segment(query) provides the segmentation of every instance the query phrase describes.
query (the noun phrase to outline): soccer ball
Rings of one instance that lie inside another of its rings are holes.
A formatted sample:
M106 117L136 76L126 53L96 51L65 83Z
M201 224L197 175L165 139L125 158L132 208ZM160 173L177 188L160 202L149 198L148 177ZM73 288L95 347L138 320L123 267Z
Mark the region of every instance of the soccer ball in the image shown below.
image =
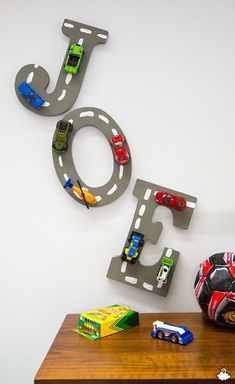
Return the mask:
M215 254L205 261L200 266L195 282L194 286L196 298L201 308L207 315L210 319L223 326L235 327L235 253L229 252Z

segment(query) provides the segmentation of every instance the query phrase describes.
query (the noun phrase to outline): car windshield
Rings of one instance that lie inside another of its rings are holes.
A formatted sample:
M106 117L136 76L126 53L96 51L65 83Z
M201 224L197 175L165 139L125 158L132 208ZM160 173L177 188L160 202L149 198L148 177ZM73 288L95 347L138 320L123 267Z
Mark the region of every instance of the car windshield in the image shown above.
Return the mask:
M68 65L74 67L77 65L78 61L78 57L72 54L69 55Z
M123 142L119 141L115 143L115 147L119 149L120 148L122 147L122 143Z
M180 207L178 208L182 207L183 203L182 201L178 201L177 203L177 207Z
M67 124L65 123L60 123L59 127L59 131L64 132L65 132L67 128Z
M164 202L167 204L169 204L171 199L171 197L172 196L168 195L164 198Z
M36 100L37 96L33 93L32 92L28 95L28 99L31 101L32 101Z

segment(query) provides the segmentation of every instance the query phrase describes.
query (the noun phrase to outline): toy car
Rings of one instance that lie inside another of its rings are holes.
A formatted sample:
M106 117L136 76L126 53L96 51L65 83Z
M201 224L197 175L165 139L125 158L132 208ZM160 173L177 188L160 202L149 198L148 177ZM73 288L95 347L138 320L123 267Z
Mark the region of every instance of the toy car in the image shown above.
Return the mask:
M95 196L85 188L81 188L80 182L78 182L80 186L80 188L76 186L74 186L70 178L66 181L66 182L63 187L66 188L68 187L72 189L75 193L78 198L85 201L87 208L89 208L87 204L94 205L97 203L97 200Z
M76 44L72 44L69 48L68 54L66 57L64 68L65 71L72 74L77 74L78 70L80 66L84 51L84 49L82 45Z
M168 275L174 263L174 260L168 257L163 257L161 266L158 273L157 277L158 285L157 283L157 288L160 288L164 285L162 284L166 284Z
M125 139L124 138L122 135L117 135L112 138L111 142L114 152L115 159L116 161L119 165L126 164L129 160L129 155L124 144Z
M140 248L142 248L144 244L144 235L143 235L140 233L136 232L132 232L129 238L128 237L128 242L130 242L130 246L125 248L125 249L121 258L123 259L121 260L127 261L134 264L140 253Z
M22 82L18 87L19 92L21 93L24 98L28 101L33 108L37 109L37 110L41 108L45 101L42 97L37 94L26 82Z
M175 196L166 192L162 191L158 191L155 196L155 201L159 204L164 205L168 207L172 208L179 211L183 211L186 207L186 200L182 197Z
M62 120L57 121L56 130L54 135L52 147L58 152L62 152L67 151L68 147L68 141L70 134L71 133L73 129L73 125L70 122Z
M187 329L186 327L182 326L176 326L172 324L168 323L166 323L156 320L158 321L153 322L153 330L150 335L154 338L158 338L162 340L165 340L170 341L174 343L178 343L183 345L187 344L193 340L193 336L192 332Z

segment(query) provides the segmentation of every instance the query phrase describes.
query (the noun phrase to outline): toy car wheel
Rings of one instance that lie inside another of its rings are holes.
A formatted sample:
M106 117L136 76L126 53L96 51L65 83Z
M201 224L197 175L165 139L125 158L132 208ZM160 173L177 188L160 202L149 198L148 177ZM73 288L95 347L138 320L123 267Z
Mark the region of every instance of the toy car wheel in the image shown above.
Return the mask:
M135 264L135 261L137 260L133 259L129 262L131 262L131 264Z
M171 334L170 337L171 342L176 343L174 344L178 343L178 339L177 335L173 334Z
M66 151L68 150L68 144L66 144L68 143L64 144L64 146L63 150Z
M144 243L144 241L140 241L139 246L142 247L143 247Z
M161 331L157 331L157 338L162 339L160 340L164 340L165 337L163 332Z
M126 255L122 255L121 258L123 261L126 261Z

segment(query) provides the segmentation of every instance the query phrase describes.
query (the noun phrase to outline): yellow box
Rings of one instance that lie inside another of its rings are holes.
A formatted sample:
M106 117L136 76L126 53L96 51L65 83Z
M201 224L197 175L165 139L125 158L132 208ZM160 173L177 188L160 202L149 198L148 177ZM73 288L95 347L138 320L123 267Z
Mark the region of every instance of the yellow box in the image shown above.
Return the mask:
M139 313L134 311L129 307L116 304L109 306L94 310L81 314L78 321L77 332L82 335L90 339L95 340L105 336L113 334L133 327L139 325Z

